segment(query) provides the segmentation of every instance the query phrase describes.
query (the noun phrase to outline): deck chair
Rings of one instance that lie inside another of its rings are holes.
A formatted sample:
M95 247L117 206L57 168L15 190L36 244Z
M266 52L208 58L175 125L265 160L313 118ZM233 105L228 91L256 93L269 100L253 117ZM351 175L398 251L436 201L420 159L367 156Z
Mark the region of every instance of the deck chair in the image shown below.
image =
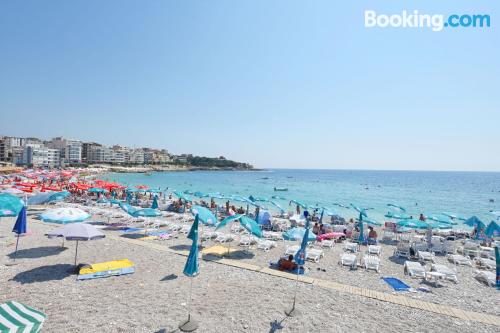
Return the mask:
M345 251L349 251L354 253L358 252L358 245L357 243L347 242L345 243L344 244L344 249Z
M380 258L376 256L370 255L365 255L363 259L363 266L364 266L366 270L372 269L376 271L378 273L380 270Z
M423 267L420 263L412 261L405 261L404 267L404 271L405 275L409 275L411 277L425 278L425 274L426 270L424 265Z
M266 252L270 250L271 248L276 247L276 242L271 240L258 240L257 245L257 249L262 250Z
M431 271L433 271L441 273L445 275L446 279L450 280L456 283L458 282L457 272L450 268L444 265L438 264L432 264L431 267Z
M306 259L317 263L324 255L324 254L323 250L319 249L311 249L313 248L306 250Z
M241 236L239 241L239 245L242 246L250 246L255 243L255 240L250 236Z
M483 258L477 258L476 260L476 264L478 267L492 270L496 269L496 261L491 259Z
M299 251L300 247L299 245L291 245L293 246L288 246L285 251L285 256L294 255Z
M453 254L455 255L448 255L447 257L449 262L451 262L455 264L456 265L463 265L472 266L472 265L471 261L467 258L463 256L458 254Z
M474 275L474 276L477 280L486 284L489 286L494 287L496 284L496 274L492 272L486 271L476 271Z
M218 234L216 239L214 240L217 242L222 244L223 243L227 243L232 241L233 240L232 236L227 234L221 234L223 233L219 234Z
M418 259L422 261L429 261L434 262L434 253L426 251L418 251L417 254Z
M410 256L410 245L408 242L404 242L404 241L398 243L396 248L394 251L394 255L398 257L409 258Z
M343 266L348 266L352 268L356 267L357 261L357 257L355 254L343 253L339 262L340 265Z
M319 243L321 247L326 248L331 248L329 249L333 248L333 247L335 243L333 240L324 240Z
M373 245L369 245L367 251L368 254L372 254L379 255L381 254L381 246Z

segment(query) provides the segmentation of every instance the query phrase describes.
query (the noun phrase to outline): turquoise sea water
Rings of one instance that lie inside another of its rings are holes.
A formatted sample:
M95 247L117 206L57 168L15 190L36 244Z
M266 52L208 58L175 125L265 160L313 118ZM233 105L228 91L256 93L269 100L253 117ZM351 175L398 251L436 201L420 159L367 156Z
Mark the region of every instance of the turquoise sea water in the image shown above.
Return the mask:
M369 216L382 222L387 219L382 216L388 211L387 203L392 203L405 207L409 213L418 218L418 213L434 213L449 212L458 213L468 217L476 215L486 222L495 219L488 211L500 209L500 173L464 172L427 172L403 171L312 170L273 169L265 171L205 171L183 172L161 172L148 175L136 173L111 173L102 177L131 186L140 184L183 191L220 192L226 195L236 194L246 196L251 195L269 197L279 195L287 198L300 200L308 204L330 207L346 217L352 217L356 215L354 210L336 207L332 204L336 202L348 205L352 203L362 207L373 207L374 211L369 211ZM274 187L288 187L288 192L275 192ZM280 201L281 206L292 209L286 201Z

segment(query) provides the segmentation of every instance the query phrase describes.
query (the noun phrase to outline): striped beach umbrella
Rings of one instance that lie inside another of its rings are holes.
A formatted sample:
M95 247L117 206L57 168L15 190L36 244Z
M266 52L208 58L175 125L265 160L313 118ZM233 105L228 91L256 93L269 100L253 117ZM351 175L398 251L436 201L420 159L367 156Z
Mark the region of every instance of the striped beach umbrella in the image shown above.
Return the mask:
M40 331L46 318L45 314L26 305L15 301L10 301L0 305L0 332L11 333L17 332L30 333L35 333Z

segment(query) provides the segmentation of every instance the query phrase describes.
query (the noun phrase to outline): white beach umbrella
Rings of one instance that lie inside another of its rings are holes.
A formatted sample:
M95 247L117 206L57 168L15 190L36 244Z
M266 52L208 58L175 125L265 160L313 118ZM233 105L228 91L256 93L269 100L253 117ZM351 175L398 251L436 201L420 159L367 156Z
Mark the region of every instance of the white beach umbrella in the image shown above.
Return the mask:
M40 214L40 219L46 222L62 223L63 224L75 222L81 222L89 218L90 214L78 208L66 207L58 208L50 209Z

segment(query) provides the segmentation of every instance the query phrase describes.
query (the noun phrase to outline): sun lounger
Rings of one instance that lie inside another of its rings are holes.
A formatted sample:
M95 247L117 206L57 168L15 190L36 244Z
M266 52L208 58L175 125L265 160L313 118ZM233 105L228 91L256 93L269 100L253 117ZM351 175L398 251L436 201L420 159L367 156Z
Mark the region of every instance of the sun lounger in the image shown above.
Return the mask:
M456 265L463 265L472 266L472 265L471 261L467 258L463 256L458 254L453 254L455 255L448 255L448 261L453 263Z
M216 232L212 231L204 231L202 234L202 240L207 241L216 238L218 234Z
M410 276L411 277L425 278L425 271L426 273L425 267L420 264L419 262L411 261L405 261L404 268L404 272L405 274Z
M5 333L17 332L30 333L35 333L40 331L46 318L45 314L26 305L14 301L10 301L0 305L0 332Z
M380 258L376 256L370 255L365 255L363 259L363 266L364 266L366 270L371 269L376 270L374 271L379 272L380 268Z
M134 267L134 263L127 259L118 260L112 261L89 265L82 267L79 271L78 280L82 280L98 278L113 276L129 274L134 273L135 269Z
M257 243L257 248L266 252L270 250L272 248L276 246L276 242L275 241L267 240L259 240Z
M331 248L329 249L333 248L335 242L332 240L324 240L320 242L320 246L322 247Z
M486 284L489 286L494 287L496 284L496 274L492 272L486 271L476 271L474 276L477 280Z
M481 268L492 269L490 270L496 269L496 261L491 259L483 258L477 258L476 260L476 264Z
M344 244L344 249L345 251L349 251L355 253L358 251L358 245L357 243L347 242L345 243Z
M285 251L285 256L294 255L299 251L300 247L299 245L294 245L292 246L288 246Z
M399 242L397 245L396 249L394 251L394 255L398 257L409 258L410 256L410 244L407 242Z
M418 251L417 254L418 259L422 261L429 261L434 262L434 253L426 251Z
M224 243L231 242L233 239L231 235L225 234L218 234L217 238L214 240L219 243Z
M190 232L191 226L189 225L182 225L181 230L180 228L179 232L186 235Z
M431 271L438 272L444 274L446 278L446 279L456 282L454 283L458 282L457 272L448 267L444 265L438 264L432 264L431 267Z
M381 254L381 246L373 245L369 245L367 251L368 254L372 254L379 255Z
M314 262L318 262L324 255L324 254L323 250L319 249L315 249L309 248L311 249L307 249L306 254L306 259Z
M382 236L382 240L387 240L391 241L395 238L396 234L392 231L390 231L384 230Z
M249 246L255 243L255 241L253 237L249 236L241 236L240 240L239 241L239 245L242 246Z
M353 268L356 267L357 260L357 256L355 254L343 253L339 262L340 265L343 266L348 266Z

